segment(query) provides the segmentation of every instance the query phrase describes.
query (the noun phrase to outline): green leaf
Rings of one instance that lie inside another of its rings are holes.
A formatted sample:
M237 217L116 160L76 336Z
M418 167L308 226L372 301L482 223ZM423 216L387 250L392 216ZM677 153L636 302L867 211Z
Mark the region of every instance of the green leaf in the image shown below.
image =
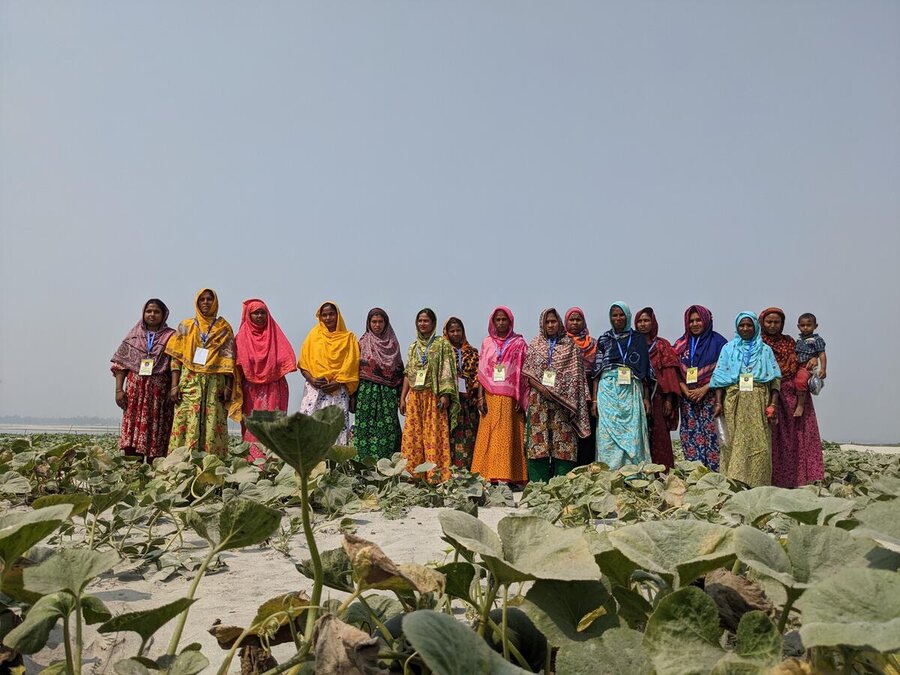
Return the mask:
M326 452L325 459L339 463L351 460L357 455L357 449L351 446L334 445Z
M354 591L354 586L352 577L353 571L348 555L342 548L321 551L320 556L324 574L323 582L326 587L349 593ZM307 559L296 564L296 569L305 576L311 579L315 578L311 560Z
M0 571L5 575L15 561L29 549L57 529L69 516L72 510L71 505L61 504L37 510L8 513L0 516Z
M90 580L113 567L120 559L117 553L113 551L101 552L83 549L60 549L50 558L36 566L25 569L23 573L25 588L30 591L43 594L48 594L65 590L78 597Z
M8 471L0 475L0 494L20 495L29 494L32 489L30 482L16 471Z
M799 631L805 648L842 646L886 652L900 650L900 574L888 571L863 568L851 568L830 577L810 587L798 601L797 606L802 612L803 624Z
M74 597L68 593L62 592L43 596L31 607L22 623L7 634L3 639L3 643L10 648L23 654L34 654L41 650L45 647L51 631L59 619L68 616L74 608L75 602Z
M783 649L783 639L767 615L761 611L756 610L745 613L741 618L737 629L735 651L738 655L757 662L776 663L781 660Z
M853 535L870 537L884 547L896 552L900 552L900 499L895 499L890 501L874 502L855 514L855 518L859 521L859 526L853 530Z
M579 642L598 637L607 630L619 626L619 621L616 612L616 604L606 587L599 581L575 581L537 580L527 593L522 608L552 645L558 647L568 642ZM588 624L582 631L578 629L584 617L602 607L606 612Z
M161 667L161 673L165 675L195 675L205 669L209 664L208 660L201 652L194 650L184 651L175 657L167 656L159 657L158 662Z
M121 660L115 663L113 667L114 670L117 675L151 675L150 669L140 660L136 658L128 658L130 659Z
M288 416L278 412L262 411L254 411L245 421L248 429L272 451L299 473L308 477L313 468L324 458L343 429L343 411L336 406L329 406L315 412L310 416L299 413Z
M82 493L73 493L69 494L59 494L42 496L32 502L32 508L36 509L40 509L61 504L68 504L72 505L72 509L70 517L81 516L90 508L92 501L91 495Z
M702 521L683 520L637 523L608 533L609 542L626 557L642 569L658 574L670 580L674 589L682 587L711 570L728 565L734 558L733 530L728 527Z
M445 591L449 597L461 599L471 604L475 604L470 595L472 583L476 573L475 568L471 563L465 562L450 563L437 567L437 571L445 575L446 579L446 587Z
M612 628L602 634L599 638L582 642L567 642L560 648L556 658L556 672L568 675L651 675L652 666L649 658L642 645L642 633L626 628Z
M407 639L435 675L472 675L476 673L489 673L493 675L522 675L528 672L506 661L489 647L486 642L469 628L448 615L430 610L420 610L404 616L402 627Z
M439 521L444 535L444 539L460 552L469 552L493 558L502 558L502 543L497 535L484 523L477 518L461 511L453 510L446 510L439 513Z
M195 602L195 599L181 598L175 601L156 608L121 614L108 620L96 629L99 633L132 632L139 634L144 641L148 640L158 629L177 616Z
M100 599L90 594L84 594L81 598L81 608L86 624L91 625L101 623L110 619L112 615L110 611Z
M792 489L769 486L763 486L739 492L728 501L725 510L739 515L748 523L755 523L764 517L773 513L781 513L803 523L815 524L821 511L827 507L831 511L835 511L835 502L829 502L806 489ZM851 506L852 502L841 500Z
M279 527L281 520L281 512L254 501L245 499L234 499L225 504L219 514L218 525L219 540L217 548L221 550L230 550L244 547L259 543L270 537Z
M287 624L290 620L294 619L304 613L309 604L309 598L303 591L298 592L291 592L273 597L260 605L250 625L256 627L255 634L272 633L279 627Z

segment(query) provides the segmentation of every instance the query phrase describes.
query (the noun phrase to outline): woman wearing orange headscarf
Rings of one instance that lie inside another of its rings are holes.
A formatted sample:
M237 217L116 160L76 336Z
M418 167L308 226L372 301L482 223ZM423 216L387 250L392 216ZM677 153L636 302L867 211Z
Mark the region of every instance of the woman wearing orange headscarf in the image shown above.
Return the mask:
M170 449L187 446L192 449L200 448L209 453L224 454L228 446L227 419L241 420L242 394L239 382L235 384L234 340L232 328L224 318L218 316L219 302L213 289L203 288L197 295L195 301L196 315L180 323L175 334L167 341L166 352L171 358L171 400L176 403L175 415L169 443Z
M597 340L590 335L584 311L579 306L569 308L565 315L565 331L581 351L586 373L589 380L594 367L597 348ZM590 394L588 391L588 401L590 432L589 437L577 439L578 446L577 465L584 465L593 463L596 459L596 438L597 418L593 413L590 398Z
M298 365L306 381L306 390L300 405L300 413L308 414L328 406L339 406L344 412L344 428L337 442L344 445L348 443L350 400L357 390L359 383L360 350L356 336L347 330L339 309L335 303L329 301L322 304L316 314L318 323L308 334L302 346Z

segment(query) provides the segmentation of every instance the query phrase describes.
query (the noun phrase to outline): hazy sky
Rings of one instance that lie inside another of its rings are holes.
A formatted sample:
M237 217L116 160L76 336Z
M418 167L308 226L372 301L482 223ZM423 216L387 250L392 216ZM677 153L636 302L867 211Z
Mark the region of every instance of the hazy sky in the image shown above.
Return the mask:
M893 1L743 2L402 2L53 2L8 0L0 8L0 415L116 416L109 358L148 297L161 296L171 307L170 325L192 314L194 294L206 285L219 291L222 315L237 329L243 299L261 296L294 344L303 340L323 299L337 300L351 329L360 333L369 307L386 307L403 344L410 343L415 311L425 305L464 318L471 342L480 344L492 306L508 304L527 339L534 336L541 307L583 305L593 333L605 331L611 301L655 306L665 337L682 333L682 312L692 302L710 306L718 330L731 339L737 311L781 305L792 334L800 312L815 311L830 356L828 384L816 403L824 437L841 440L900 442L900 311L900 3ZM300 376L290 376L293 410L301 394Z

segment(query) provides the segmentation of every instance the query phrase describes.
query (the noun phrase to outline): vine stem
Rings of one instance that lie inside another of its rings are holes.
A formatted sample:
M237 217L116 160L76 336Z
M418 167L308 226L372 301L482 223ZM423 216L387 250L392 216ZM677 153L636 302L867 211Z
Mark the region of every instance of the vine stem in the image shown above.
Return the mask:
M314 608L321 607L321 598L324 574L322 564L310 519L310 510L308 490L308 478L304 472L296 472L300 480L301 514L304 533L309 551L314 574L313 588L304 633L304 644L300 652L304 659L311 649L313 632L317 618L317 612Z
M187 599L193 599L200 582L213 558L219 553L219 548L213 548L201 564L193 580L188 592ZM167 654L173 656L175 655L186 621L190 607L188 607L180 614L176 627L169 644Z
M787 600L780 617L777 629L779 634L783 634L790 611L794 603L799 596L789 590Z
M82 669L82 645L83 637L82 635L81 598L80 594L75 596L75 606L74 610L75 616L75 626L76 630L73 663L75 675L81 675Z
M64 644L65 654L67 666L67 672L74 672L73 659L71 643L71 637L69 623L69 616L65 616L63 622Z
M484 604L482 608L482 612L481 621L478 630L479 636L483 638L489 619L490 610L492 609L499 587L495 582L493 574L491 575L488 589L485 598Z
M504 659L509 660L509 643L507 633L508 626L507 619L508 587L508 584L503 587L502 623L501 637L503 648L503 655Z

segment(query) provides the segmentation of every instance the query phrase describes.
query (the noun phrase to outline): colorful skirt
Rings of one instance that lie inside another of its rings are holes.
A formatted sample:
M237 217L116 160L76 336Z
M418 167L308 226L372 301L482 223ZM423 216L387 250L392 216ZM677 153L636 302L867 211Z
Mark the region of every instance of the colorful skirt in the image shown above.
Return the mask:
M601 374L598 386L597 403L599 417L596 435L597 439L597 460L608 465L611 470L616 470L627 464L639 464L650 461L646 414L643 404L643 392L642 383L633 377L629 385L620 385L617 381L617 369L608 369Z
M719 471L720 455L718 437L716 431L716 424L713 412L716 401L716 395L714 390L710 390L699 403L694 403L685 397L681 398L681 420L679 434L683 454L686 460L693 461L699 461L712 471Z
M246 380L242 380L243 395L242 408L243 418L249 416L254 410L267 411L278 411L287 412L289 400L289 388L285 376L275 381L261 384L252 383ZM247 428L242 418L241 424L242 440L250 444L249 454L252 459L266 458L264 454L257 446L258 440Z
M307 382L305 388L305 392L300 404L299 412L309 415L316 411L329 406L337 406L343 411L344 425L341 433L335 443L339 445L347 445L350 423L349 402L350 398L346 386L342 384L336 393L330 394L316 388Z
M769 400L769 384L754 383L753 392L740 392L738 384L730 386L725 390L724 413L727 442L721 448L720 471L729 478L740 481L752 487L770 485L772 476L771 432L766 416L766 410Z
M648 427L651 459L654 463L664 465L669 470L674 467L674 457L671 436L671 432L668 421L664 413L664 404L667 394L657 391L651 400L651 417L648 422Z
M181 400L175 409L172 431L169 442L169 449L188 447L193 450L198 448L208 453L225 454L228 447L228 411L218 396L224 392L227 376L223 374L208 374L182 369L179 382Z
M778 410L778 424L772 428L772 484L779 487L797 487L823 480L824 474L823 449L812 396L807 396L804 413L799 419L793 416L797 401L797 389L793 380L782 380Z
M406 419L402 434L401 451L408 463L407 470L411 473L418 466L429 461L437 466L428 473L429 480L445 480L449 477L450 455L449 422L447 411L437 408L438 399L430 389L416 390L409 390L406 405Z
M471 471L480 475L488 480L522 484L527 483L527 469L524 449L525 427L524 412L515 410L515 400L511 397L496 395L485 392L487 412L480 420L474 452Z
M529 394L529 403L526 421L526 456L529 461L548 458L574 463L577 459L577 434L571 422L572 414L556 401L546 397L533 387Z
M470 469L475 445L480 418L475 397L471 397L467 394L460 394L460 409L457 419L457 423L451 433L451 463L458 468Z
M126 377L126 407L123 416L119 441L119 448L127 455L141 455L149 459L166 456L174 415L174 405L168 398L171 377L169 372L147 376L140 376L129 370Z
M357 395L355 417L355 432L354 443L359 457L388 458L400 450L401 429L398 417L399 389L387 385L361 380Z

